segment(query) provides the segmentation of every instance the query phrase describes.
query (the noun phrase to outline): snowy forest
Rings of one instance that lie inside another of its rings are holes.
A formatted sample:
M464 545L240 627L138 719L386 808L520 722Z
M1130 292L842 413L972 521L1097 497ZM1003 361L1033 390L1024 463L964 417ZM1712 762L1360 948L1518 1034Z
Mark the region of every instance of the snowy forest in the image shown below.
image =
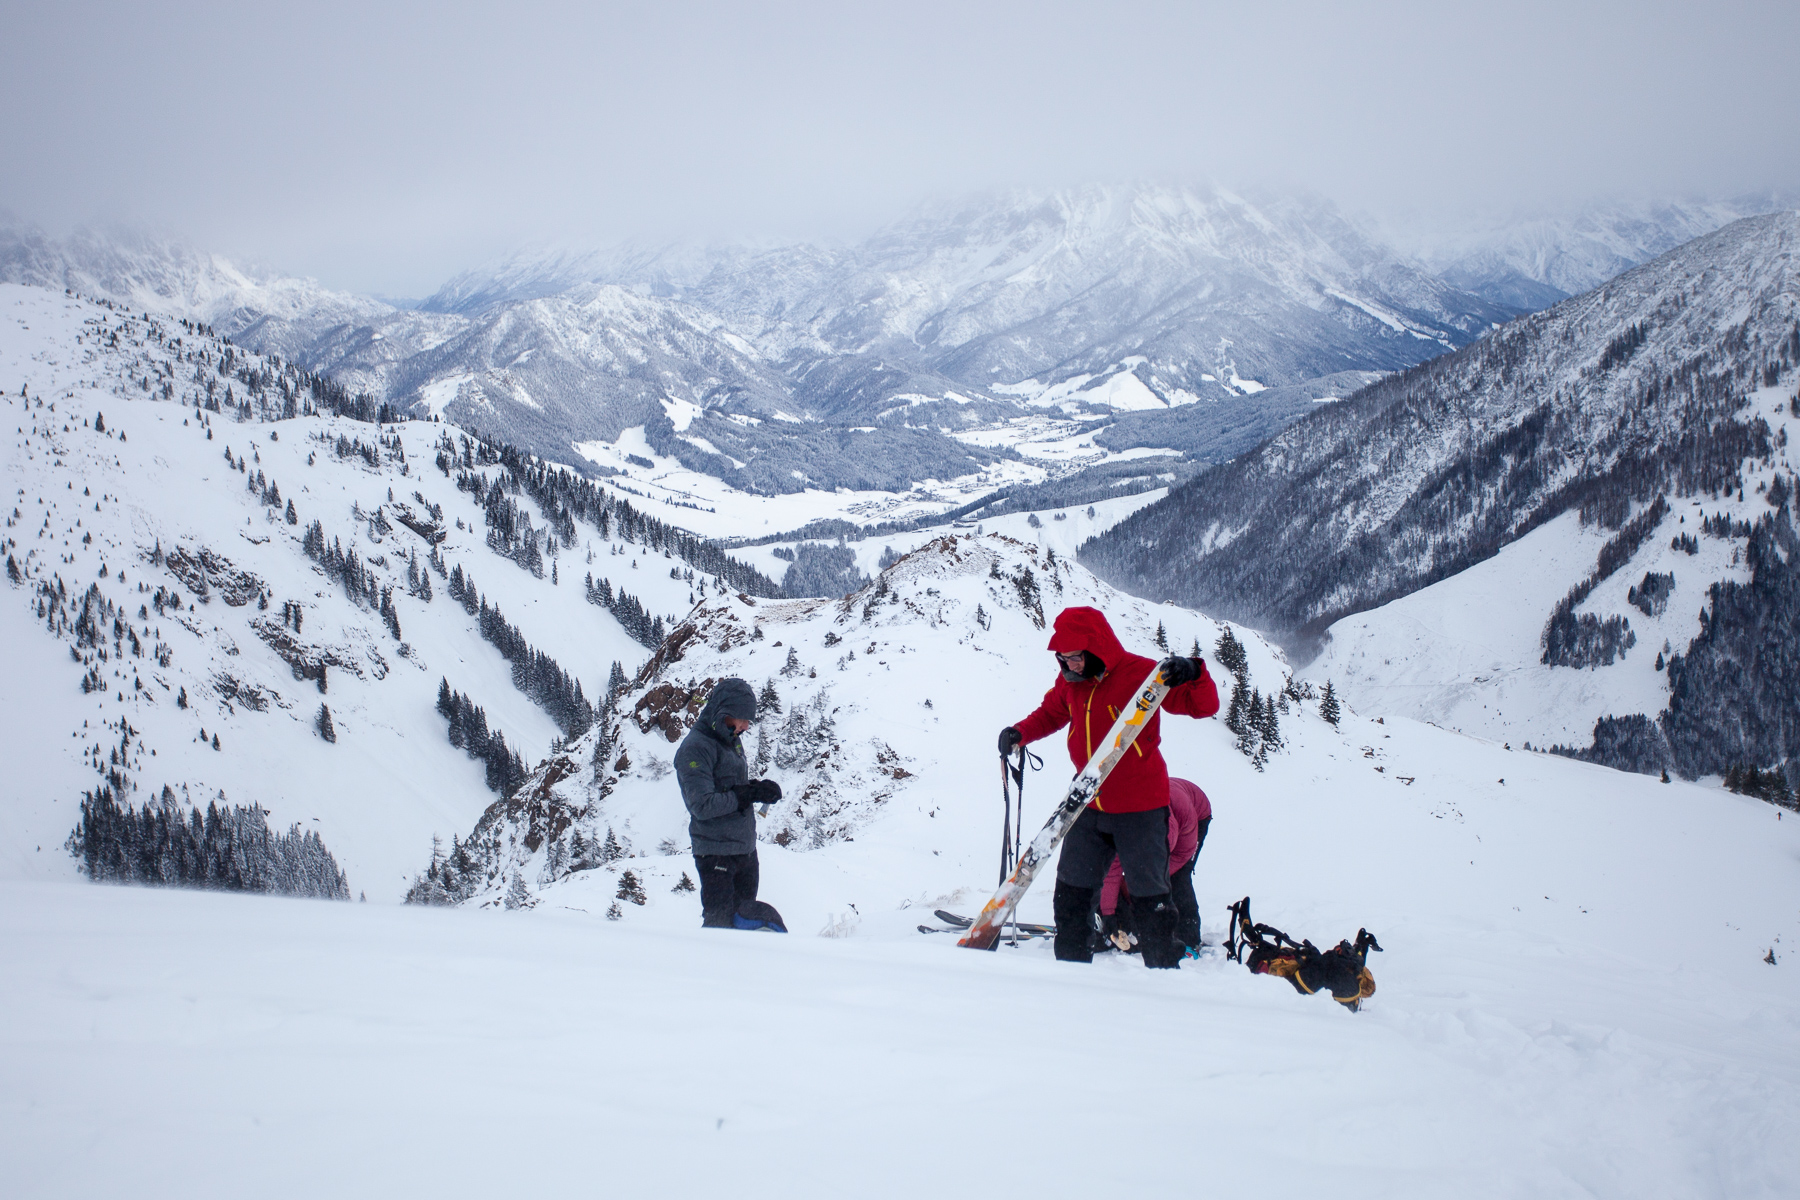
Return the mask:
M284 833L271 832L261 806L224 805L210 800L205 811L179 803L172 789L165 787L158 801L135 809L119 801L108 784L83 795L80 819L67 844L86 874L93 881L271 893L323 899L349 900L347 879L317 833L294 826Z

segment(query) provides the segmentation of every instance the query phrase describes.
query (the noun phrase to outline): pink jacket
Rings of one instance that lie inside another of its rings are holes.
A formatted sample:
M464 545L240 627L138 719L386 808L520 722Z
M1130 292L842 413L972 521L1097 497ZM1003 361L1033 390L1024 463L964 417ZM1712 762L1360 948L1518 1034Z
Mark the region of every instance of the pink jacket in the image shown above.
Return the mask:
M1172 776L1169 781L1170 796L1169 815L1170 875L1184 866L1195 856L1201 820L1210 820L1212 813L1209 799L1196 784ZM1122 867L1115 855L1102 887L1100 910L1104 915L1115 914L1123 880Z

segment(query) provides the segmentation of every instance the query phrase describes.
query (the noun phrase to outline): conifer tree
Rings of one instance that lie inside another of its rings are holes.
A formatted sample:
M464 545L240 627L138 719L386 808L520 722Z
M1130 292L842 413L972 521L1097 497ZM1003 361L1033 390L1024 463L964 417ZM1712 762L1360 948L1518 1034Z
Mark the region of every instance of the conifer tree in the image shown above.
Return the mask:
M1280 750L1285 744L1280 729L1279 721L1274 694L1265 698L1261 732L1262 736L1262 748L1266 756Z
M610 764L612 752L612 743L607 726L602 721L598 726L592 760L594 782L598 783L602 781Z
M1335 693L1332 682L1328 680L1323 690L1320 702L1319 713L1322 718L1335 728L1338 727L1341 717L1340 705Z
M615 898L642 906L647 903L647 895L640 881L633 870L628 869L622 873Z
M1242 681L1247 675L1247 654L1242 643L1236 637L1230 626L1226 625L1215 645L1215 657L1219 664Z
M1157 647L1165 652L1169 651L1169 644L1166 629L1163 622L1159 621L1154 637L1154 643Z
M1258 717L1261 711L1261 701L1260 692L1254 689L1240 711L1240 717L1235 748L1261 770L1261 764L1258 760L1260 749L1260 738L1258 728Z

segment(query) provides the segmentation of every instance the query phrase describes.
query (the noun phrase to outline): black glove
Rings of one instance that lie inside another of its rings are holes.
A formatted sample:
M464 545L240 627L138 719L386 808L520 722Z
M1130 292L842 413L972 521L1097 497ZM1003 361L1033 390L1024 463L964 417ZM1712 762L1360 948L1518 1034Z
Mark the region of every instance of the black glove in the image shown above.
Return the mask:
M739 799L738 812L747 811L752 805L772 803L781 799L782 793L779 784L771 780L755 780L734 786L732 789Z
M998 749L1001 757L1008 757L1022 742L1022 733L1015 727L1008 726L1000 732L998 740Z
M1203 660L1199 658L1171 657L1159 664L1164 679L1170 687L1178 687L1201 678L1205 670Z

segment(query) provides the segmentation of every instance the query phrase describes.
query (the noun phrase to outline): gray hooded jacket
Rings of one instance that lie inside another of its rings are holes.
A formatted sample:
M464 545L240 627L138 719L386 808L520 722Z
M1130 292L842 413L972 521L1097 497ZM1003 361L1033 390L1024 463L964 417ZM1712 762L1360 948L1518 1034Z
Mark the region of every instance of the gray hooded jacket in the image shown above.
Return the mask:
M726 716L753 721L756 716L756 695L750 684L739 678L726 678L714 687L690 732L680 744L675 755L675 766L683 800L690 814L690 836L694 855L741 855L753 853L756 847L755 816L751 810L739 811L739 799L730 788L750 780L749 766L739 738L723 723Z

